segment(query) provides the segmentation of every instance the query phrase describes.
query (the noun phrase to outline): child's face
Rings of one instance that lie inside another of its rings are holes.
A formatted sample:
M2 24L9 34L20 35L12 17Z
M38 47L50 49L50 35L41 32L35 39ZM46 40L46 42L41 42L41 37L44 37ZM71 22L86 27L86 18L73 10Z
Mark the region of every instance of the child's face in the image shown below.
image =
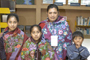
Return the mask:
M38 27L33 27L31 33L32 38L36 41L38 41L40 38L42 34L39 30Z
M73 40L74 44L77 45L81 45L83 41L83 38L79 36L76 36Z
M16 29L18 24L18 23L15 17L13 16L11 17L10 17L7 23L9 28L9 31L12 31Z

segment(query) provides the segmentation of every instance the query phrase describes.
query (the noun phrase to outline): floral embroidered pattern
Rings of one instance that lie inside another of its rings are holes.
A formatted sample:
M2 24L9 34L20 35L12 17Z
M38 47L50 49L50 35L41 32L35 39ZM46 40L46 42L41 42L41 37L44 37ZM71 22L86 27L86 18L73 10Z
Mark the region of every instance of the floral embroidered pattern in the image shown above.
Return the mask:
M59 19L58 22L54 22L51 24L49 24L45 25L43 29L42 30L43 34L44 32L44 37L46 38L50 45L51 43L51 42L50 38L51 40L50 36L53 35L54 34L53 30L55 30L56 35L58 35L58 47L54 48L56 47L52 47L53 49L53 51L54 49L57 54L57 56L59 60L63 60L65 58L61 57L63 56L63 50L66 51L67 46L68 45L72 42L70 42L69 43L65 41L68 40L70 41L72 38L72 34L70 30L69 31L69 26L65 19L63 17L60 21ZM49 36L48 38L47 35ZM47 21L46 23L48 23ZM45 31L45 29L46 29L46 30ZM48 33L45 33L46 32ZM67 39L66 40L66 38L67 38ZM68 43L69 44L67 44L67 43ZM66 55L65 54L65 56L66 56ZM50 35L50 34L51 34L51 35Z
M4 35L3 39L4 37L4 40L5 44L4 42L5 45L5 49L6 53L12 52L10 53L14 52L21 47L23 40L24 36L23 38L24 34L22 31L20 34L16 34L13 38L12 35L14 34L10 35L8 34ZM17 42L18 42L18 43L17 44Z
M34 55L37 48L37 44L35 44L35 43L31 41L31 43L28 39L25 43L21 52L21 58L23 59L27 59L34 60L35 59L35 55ZM38 47L40 51L43 56L41 56L41 60L50 59L52 59L54 55L54 51L52 50L53 51L48 51L48 47L47 49L49 43L47 43L44 39L42 40L38 43Z

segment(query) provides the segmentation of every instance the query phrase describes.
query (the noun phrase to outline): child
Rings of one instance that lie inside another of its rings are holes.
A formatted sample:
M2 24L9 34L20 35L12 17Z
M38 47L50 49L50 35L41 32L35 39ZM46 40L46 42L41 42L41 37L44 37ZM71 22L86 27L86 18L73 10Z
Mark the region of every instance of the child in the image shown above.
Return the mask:
M7 21L8 27L5 28L4 33L3 32L0 38L0 59L3 60L17 60L19 56L21 50L24 43L27 39L28 38L24 32L20 30L17 26L19 22L19 19L17 14L9 14L7 18ZM1 40L1 38L2 38L2 39ZM4 51L4 49L5 49L5 50ZM6 53L6 54L5 55L5 53Z
M38 25L33 25L32 27L31 25L30 32L31 36L25 43L21 52L21 59L18 60L56 60L52 57L54 57L54 52L52 48L51 47L47 41L46 43L46 41L42 36L42 31L40 26Z
M67 47L67 52L68 60L83 60L87 59L88 55L89 57L89 52L86 47L82 46L82 41L83 43L84 38L83 34L79 31L77 31L72 34L72 38L74 43L73 45Z

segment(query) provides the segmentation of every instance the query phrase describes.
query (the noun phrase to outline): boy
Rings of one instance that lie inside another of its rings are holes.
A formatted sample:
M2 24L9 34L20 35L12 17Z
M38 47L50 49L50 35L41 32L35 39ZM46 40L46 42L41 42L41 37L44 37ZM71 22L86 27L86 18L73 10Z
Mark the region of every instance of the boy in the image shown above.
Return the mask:
M83 34L79 31L77 31L73 33L72 36L72 37L74 44L72 44L72 45L67 47L67 54L68 60L86 60L89 55L89 50L88 52L87 48L82 46L82 41L83 43L84 38Z

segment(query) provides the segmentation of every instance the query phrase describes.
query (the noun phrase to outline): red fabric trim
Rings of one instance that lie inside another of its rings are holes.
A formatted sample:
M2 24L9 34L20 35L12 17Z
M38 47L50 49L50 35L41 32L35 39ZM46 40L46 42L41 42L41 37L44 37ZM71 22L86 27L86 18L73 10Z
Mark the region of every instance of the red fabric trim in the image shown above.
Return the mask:
M9 34L15 34L19 33L20 35L20 31L21 32L19 28L14 29L16 30L6 33ZM5 31L9 30L8 26L6 29L5 27Z
M46 23L41 23L39 24L42 29L44 28L45 24Z

